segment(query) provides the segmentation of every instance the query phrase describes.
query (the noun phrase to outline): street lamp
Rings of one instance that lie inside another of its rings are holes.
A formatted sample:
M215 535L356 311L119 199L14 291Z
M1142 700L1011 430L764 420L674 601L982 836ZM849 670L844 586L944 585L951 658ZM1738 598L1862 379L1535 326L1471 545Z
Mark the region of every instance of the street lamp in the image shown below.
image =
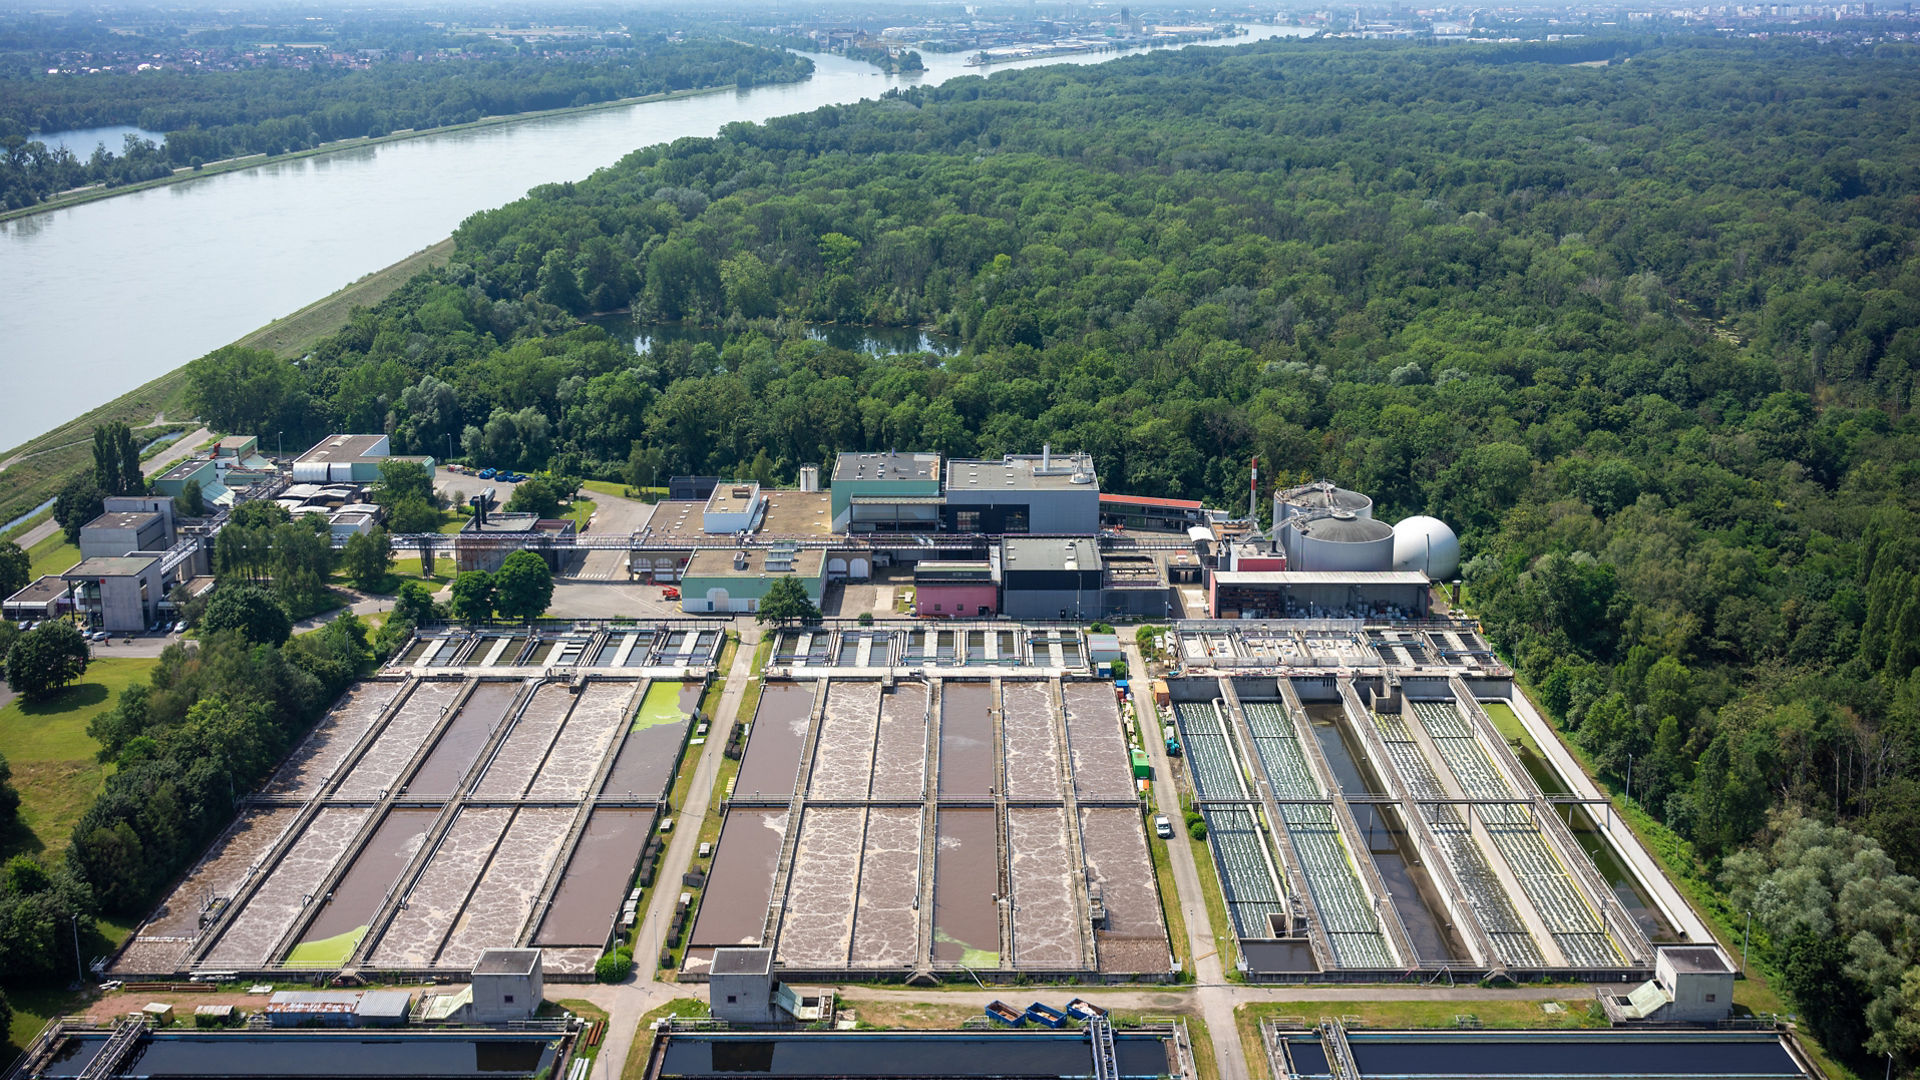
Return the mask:
M1742 955L1741 973L1744 977L1746 973L1748 946L1751 924L1751 908L1746 910L1746 923L1743 932Z
M1632 784L1633 760L1633 754L1628 752L1628 767L1626 781L1626 797L1629 802L1632 798L1631 792Z

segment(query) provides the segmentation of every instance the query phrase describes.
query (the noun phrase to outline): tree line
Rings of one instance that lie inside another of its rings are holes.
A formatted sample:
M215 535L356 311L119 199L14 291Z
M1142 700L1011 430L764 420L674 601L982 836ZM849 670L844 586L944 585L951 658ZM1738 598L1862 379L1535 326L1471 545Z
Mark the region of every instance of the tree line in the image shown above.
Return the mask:
M369 67L265 67L226 71L157 71L97 74L82 78L41 74L8 81L8 94L0 100L0 206L19 209L71 188L97 183L115 186L168 175L172 170L230 157L299 151L337 140L443 127L494 116L585 105L637 96L732 84L743 87L804 79L812 72L812 61L784 51L719 40L675 42L651 36L621 48L578 58L512 52L425 62L381 61ZM161 144L129 134L118 154L100 147L88 158L35 141L30 133L124 123L166 134Z
M1797 812L1907 875L1920 868L1920 555L1911 539L1920 481L1912 404L1920 370L1920 165L1904 104L1920 98L1920 51L1901 44L1856 51L1790 41L1637 40L1630 63L1577 68L1594 43L1509 49L1277 41L966 79L646 149L580 183L553 185L463 223L451 265L422 275L315 349L304 368L234 349L196 363L196 381L247 387L234 421L391 432L400 446L428 452L456 439L468 452L610 478L634 468L741 476L758 466L784 479L840 450L911 447L985 457L1050 443L1093 453L1105 490L1238 503L1250 455L1285 482L1323 475L1373 495L1384 518L1432 512L1462 533L1470 595L1491 636L1594 765L1650 813L1690 845L1726 889L1760 877L1733 857L1774 851ZM1901 995L1917 938L1890 935L1789 986L1809 1017L1840 1016L1862 999L1871 1043L1905 1061L1920 1050L1920 1005ZM931 326L966 342L958 357L854 355L805 338L802 321ZM643 356L586 319L618 310L727 328L725 344L656 344Z

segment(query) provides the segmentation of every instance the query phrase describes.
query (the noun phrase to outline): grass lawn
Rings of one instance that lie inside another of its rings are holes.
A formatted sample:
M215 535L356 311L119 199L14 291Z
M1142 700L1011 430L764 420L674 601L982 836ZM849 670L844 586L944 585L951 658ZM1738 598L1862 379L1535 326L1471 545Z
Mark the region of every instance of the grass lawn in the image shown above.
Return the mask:
M651 1026L655 1021L670 1016L682 1018L703 1018L710 1015L707 1003L702 999L688 997L674 999L644 1014L637 1023L637 1029L621 1074L621 1080L640 1080L645 1074L653 1036Z
M80 561L80 552L76 545L69 543L62 532L55 533L33 545L28 551L31 565L30 573L34 579L44 575L62 573Z
M581 532L587 531L589 520L598 507L594 500L582 498L574 498L560 516L564 519L570 519L576 522L577 530Z
M1588 1014L1592 996L1581 997L1575 990L1561 1003L1565 1012L1547 1013L1541 1001L1461 1000L1365 1002L1350 1000L1249 1003L1235 1008L1236 1030L1253 1077L1272 1077L1259 1028L1264 1020L1280 1017L1301 1018L1310 1026L1323 1017L1358 1017L1363 1027L1379 1029L1455 1029L1460 1025L1456 1017L1474 1016L1484 1028L1547 1029L1606 1028L1605 1020ZM1197 1030L1193 1036L1197 1045L1201 1040Z
M79 817L100 793L111 767L94 760L100 745L85 733L90 719L113 706L122 690L136 683L144 683L158 660L149 658L95 658L83 678L48 702L34 703L17 700L0 709L0 749L12 767L13 783L22 796L20 812L24 828L0 840L0 851L38 853L43 861L64 851Z
M1190 845L1208 913L1211 933L1226 977L1231 981L1239 981L1237 941L1227 910L1208 841L1191 839L1182 825L1176 825L1176 838L1184 835Z
M633 488L623 483L597 480L582 481L581 490L637 501L658 502L666 498L669 489L662 487L653 487Z
M1180 964L1182 973L1189 977L1197 977L1176 883L1171 869L1168 842L1159 838L1149 823L1148 832L1150 854L1154 868L1167 928L1176 958Z

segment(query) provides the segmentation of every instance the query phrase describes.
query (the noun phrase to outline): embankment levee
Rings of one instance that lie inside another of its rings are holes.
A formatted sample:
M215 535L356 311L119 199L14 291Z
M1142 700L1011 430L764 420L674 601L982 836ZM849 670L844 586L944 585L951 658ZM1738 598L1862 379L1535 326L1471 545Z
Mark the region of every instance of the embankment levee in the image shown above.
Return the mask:
M382 136L340 140L304 150L275 155L257 154L207 163L198 169L182 168L167 176L118 187L92 186L63 192L33 206L0 212L0 222L7 221L164 186L191 181L230 172L418 138L632 106L645 103L719 93L736 89L737 84L721 85L626 98L592 104L482 118L476 121L425 129L411 129Z
M0 521L10 521L57 494L69 478L91 463L91 429L96 425L120 420L137 430L157 424L186 422L185 372L183 364L125 394L0 455ZM239 339L235 344L268 349L283 356L296 357L321 338L345 325L355 307L370 307L385 299L420 271L448 263L455 244L450 237L370 274L299 310L274 321Z

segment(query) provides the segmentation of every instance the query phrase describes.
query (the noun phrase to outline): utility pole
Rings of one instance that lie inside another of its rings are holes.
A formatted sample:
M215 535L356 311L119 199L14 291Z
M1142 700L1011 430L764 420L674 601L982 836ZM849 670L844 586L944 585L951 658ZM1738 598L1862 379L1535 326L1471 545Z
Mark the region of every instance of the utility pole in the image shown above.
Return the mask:
M1626 798L1630 802L1632 798L1631 794L1632 782L1633 756L1630 752L1628 755L1628 767L1626 781Z
M80 916L76 913L72 918L74 944L76 960L76 985L82 987L85 983L85 978L78 934L78 924Z

